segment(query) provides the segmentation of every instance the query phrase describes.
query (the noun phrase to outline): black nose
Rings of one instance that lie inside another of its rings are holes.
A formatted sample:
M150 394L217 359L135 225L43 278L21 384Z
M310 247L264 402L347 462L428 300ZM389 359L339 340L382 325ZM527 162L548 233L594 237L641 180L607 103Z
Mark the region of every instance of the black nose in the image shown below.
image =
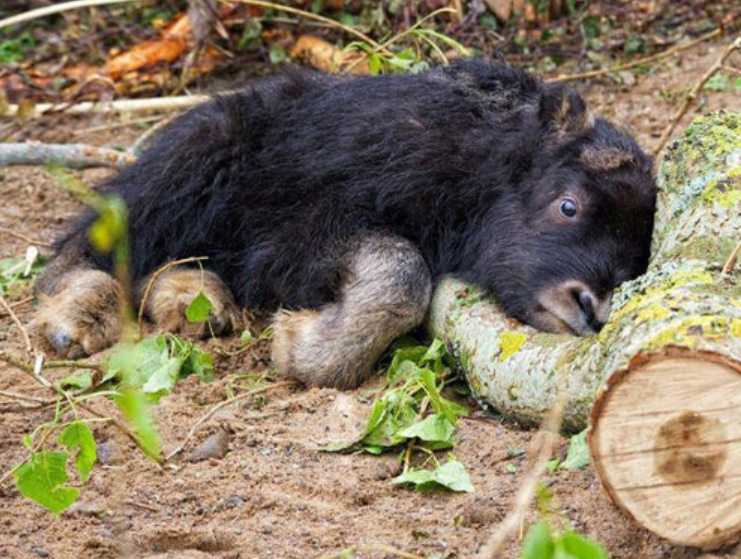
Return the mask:
M586 324L595 332L599 332L603 327L606 322L598 317L598 307L600 303L596 296L588 288L578 288L572 293L580 309Z

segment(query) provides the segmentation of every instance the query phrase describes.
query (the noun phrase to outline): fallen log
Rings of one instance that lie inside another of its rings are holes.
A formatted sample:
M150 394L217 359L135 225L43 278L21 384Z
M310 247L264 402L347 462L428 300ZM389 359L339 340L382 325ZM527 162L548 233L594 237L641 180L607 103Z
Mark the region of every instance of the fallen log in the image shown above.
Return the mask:
M450 279L435 292L428 323L431 333L444 338L457 356L476 396L503 414L530 423L539 421L563 389L568 394L564 427L575 431L584 427L591 412L590 448L596 470L612 499L642 525L675 543L711 548L737 539L741 532L741 462L732 460L741 420L741 345L741 286L733 274L721 274L723 266L741 237L741 114L720 114L696 120L668 151L659 172L660 193L652 260L647 274L623 286L616 295L609 323L600 334L588 339L541 333L503 317L476 289Z

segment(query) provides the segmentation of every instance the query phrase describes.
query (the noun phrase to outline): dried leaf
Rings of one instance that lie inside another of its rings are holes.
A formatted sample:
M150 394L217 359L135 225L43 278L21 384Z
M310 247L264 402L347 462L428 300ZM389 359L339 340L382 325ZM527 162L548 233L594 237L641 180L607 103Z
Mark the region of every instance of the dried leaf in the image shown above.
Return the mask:
M302 35L296 42L290 52L291 57L299 59L318 69L327 72L336 72L354 61L360 54L356 52L352 53L346 53L341 49L318 37L310 35ZM366 75L370 73L368 63L364 60L352 68L350 73Z

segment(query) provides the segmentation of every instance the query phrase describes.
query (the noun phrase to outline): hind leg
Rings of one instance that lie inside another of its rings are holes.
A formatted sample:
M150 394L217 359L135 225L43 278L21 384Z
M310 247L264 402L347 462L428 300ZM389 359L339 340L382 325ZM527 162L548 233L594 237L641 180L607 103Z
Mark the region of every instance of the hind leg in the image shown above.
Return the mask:
M165 331L203 338L213 335L224 335L237 329L240 323L239 310L229 289L214 272L204 270L180 267L175 267L156 278L146 302L146 312L150 319L154 321L158 328ZM186 310L195 297L202 292L213 305L206 322L189 322L186 316ZM144 289L148 282L144 282Z
M279 372L309 384L342 388L356 387L371 375L375 364L383 352L393 340L421 323L425 314L431 294L431 280L429 270L417 249L406 240L389 236L374 236L364 240L353 250L348 252L345 264L348 270L343 279L338 300L319 309L279 313L275 318L272 355L273 361Z
M96 269L86 260L83 248L72 239L41 275L34 289L39 299L39 309L32 324L32 330L52 346L59 355L72 359L95 353L115 343L121 335L122 326L121 315L122 290L118 283L111 275Z

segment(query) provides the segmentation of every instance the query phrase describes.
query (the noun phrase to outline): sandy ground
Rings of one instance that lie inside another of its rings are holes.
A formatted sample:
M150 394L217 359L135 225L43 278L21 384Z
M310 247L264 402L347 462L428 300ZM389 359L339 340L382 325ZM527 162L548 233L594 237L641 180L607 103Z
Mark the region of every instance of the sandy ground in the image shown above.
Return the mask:
M471 471L475 494L417 493L391 486L388 480L400 470L395 456L342 455L319 452L319 447L361 430L369 408L362 398L368 386L352 393L323 389L279 388L223 408L199 430L185 451L162 469L146 459L110 425L98 422L93 430L106 460L95 466L78 504L58 518L23 498L9 481L0 485L0 558L208 557L279 558L317 557L353 546L386 545L428 557L472 557L505 514L521 481L525 456L511 458L512 450L527 449L534 433L479 411L461 422L455 455ZM718 57L723 39L666 62L629 88L609 81L580 86L598 111L632 128L646 148L652 148L675 109L678 97ZM604 544L614 558L677 559L700 557L700 551L669 545L634 525L608 502L591 468L578 471L559 471L542 479L553 492L556 512L575 527ZM0 168L0 226L43 241L54 239L79 209L79 204L56 187L53 180L43 168ZM248 388L247 373L263 374L269 366L267 343L238 358L217 357L217 380L207 385L193 377L181 382L155 409L165 452L178 446L193 423L215 404ZM84 130L115 122L99 118L30 125L19 135L52 141L83 141L93 145L129 146L147 126L135 125L96 132ZM25 458L22 437L53 416L53 409L0 412L0 476ZM229 452L222 458L192 463L188 455L194 446L222 428L227 435ZM26 374L0 364L0 390L47 397ZM0 348L21 356L24 344L9 316L0 313ZM701 112L722 108L741 110L741 95L730 92L712 92L703 96ZM28 243L0 233L0 259L23 255ZM208 341L207 348L231 351L240 346L237 339ZM22 322L31 322L35 302L16 307ZM93 184L107 172L98 170L80 173L84 180ZM517 557L521 541L513 539L503 557ZM29 294L23 290L12 294L12 301L22 301ZM393 557L386 552L367 552L362 557ZM568 443L563 438L557 452L563 455ZM113 409L108 402L98 402L101 409ZM538 518L534 506L527 523ZM50 375L50 379L62 377L64 370Z

